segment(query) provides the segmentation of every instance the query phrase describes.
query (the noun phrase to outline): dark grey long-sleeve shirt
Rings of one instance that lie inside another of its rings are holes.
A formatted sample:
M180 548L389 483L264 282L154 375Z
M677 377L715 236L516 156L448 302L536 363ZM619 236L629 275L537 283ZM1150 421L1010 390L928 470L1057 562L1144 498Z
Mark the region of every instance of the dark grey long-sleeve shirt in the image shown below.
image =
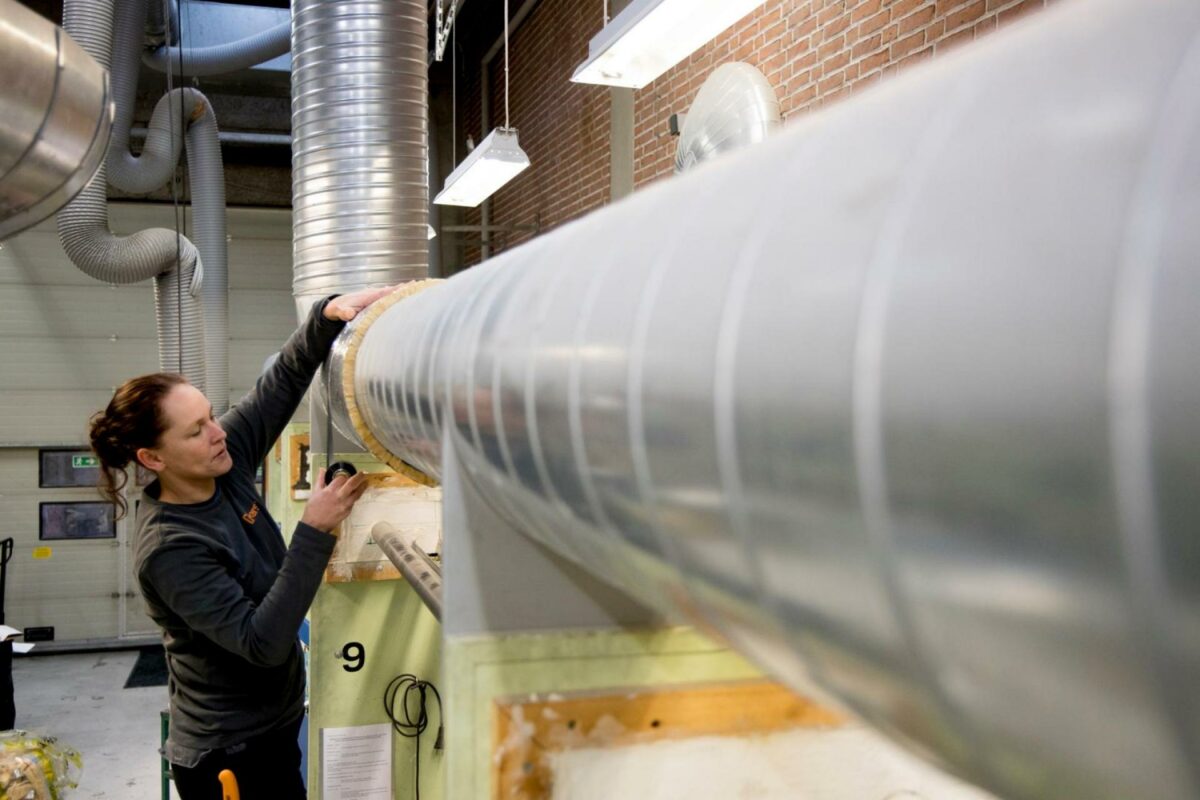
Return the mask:
M299 719L302 714L305 676L297 632L313 599L336 538L299 522L288 547L254 486L255 471L292 416L343 323L323 319L324 301L316 306L309 320L288 340L275 364L258 380L256 387L221 418L234 467L217 481L216 493L209 500L194 504L161 503L157 480L144 490L136 518L135 569L149 614L162 628L169 672L170 730L165 753L171 763L193 767L209 750L231 748L250 738Z

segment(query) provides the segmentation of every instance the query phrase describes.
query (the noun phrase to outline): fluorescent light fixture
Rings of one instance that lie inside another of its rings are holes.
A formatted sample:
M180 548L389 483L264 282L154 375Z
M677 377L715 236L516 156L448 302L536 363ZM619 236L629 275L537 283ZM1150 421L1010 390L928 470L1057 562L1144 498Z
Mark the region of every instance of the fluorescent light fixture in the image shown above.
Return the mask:
M496 128L472 151L447 179L443 189L434 200L435 204L469 207L476 207L531 164L528 157L520 148L516 129Z
M572 75L573 82L641 89L739 20L763 4L765 0L634 0L590 41L588 58Z

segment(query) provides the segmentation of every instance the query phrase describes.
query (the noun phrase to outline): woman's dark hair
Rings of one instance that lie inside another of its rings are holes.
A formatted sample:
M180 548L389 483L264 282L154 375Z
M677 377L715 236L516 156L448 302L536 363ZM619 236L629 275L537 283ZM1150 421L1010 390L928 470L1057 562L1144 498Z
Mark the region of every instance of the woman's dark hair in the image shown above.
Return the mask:
M106 409L91 416L89 433L91 446L101 465L101 481L99 487L101 494L117 506L117 520L126 515L127 505L122 493L128 479L125 468L136 459L137 449L155 447L167 426L162 413L162 399L176 386L187 383L183 376L171 373L154 373L131 379L118 388Z

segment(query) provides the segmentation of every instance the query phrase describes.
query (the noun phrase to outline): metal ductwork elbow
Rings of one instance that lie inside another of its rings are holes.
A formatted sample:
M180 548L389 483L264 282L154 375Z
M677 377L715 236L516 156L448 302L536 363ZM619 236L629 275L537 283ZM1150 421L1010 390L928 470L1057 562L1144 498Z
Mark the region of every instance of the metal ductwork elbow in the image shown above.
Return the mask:
M0 0L0 73L6 76L0 87L0 195L0 241L49 217L79 193L103 162L111 127L112 111L107 71L64 31L14 0Z

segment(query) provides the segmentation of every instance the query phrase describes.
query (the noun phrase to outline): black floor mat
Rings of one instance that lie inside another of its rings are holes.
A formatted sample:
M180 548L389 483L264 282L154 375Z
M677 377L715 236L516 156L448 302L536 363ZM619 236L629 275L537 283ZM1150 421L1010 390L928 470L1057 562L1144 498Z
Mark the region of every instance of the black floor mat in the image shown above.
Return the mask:
M158 645L140 648L138 657L123 688L135 688L159 686L167 686L168 676L164 650L162 646Z

